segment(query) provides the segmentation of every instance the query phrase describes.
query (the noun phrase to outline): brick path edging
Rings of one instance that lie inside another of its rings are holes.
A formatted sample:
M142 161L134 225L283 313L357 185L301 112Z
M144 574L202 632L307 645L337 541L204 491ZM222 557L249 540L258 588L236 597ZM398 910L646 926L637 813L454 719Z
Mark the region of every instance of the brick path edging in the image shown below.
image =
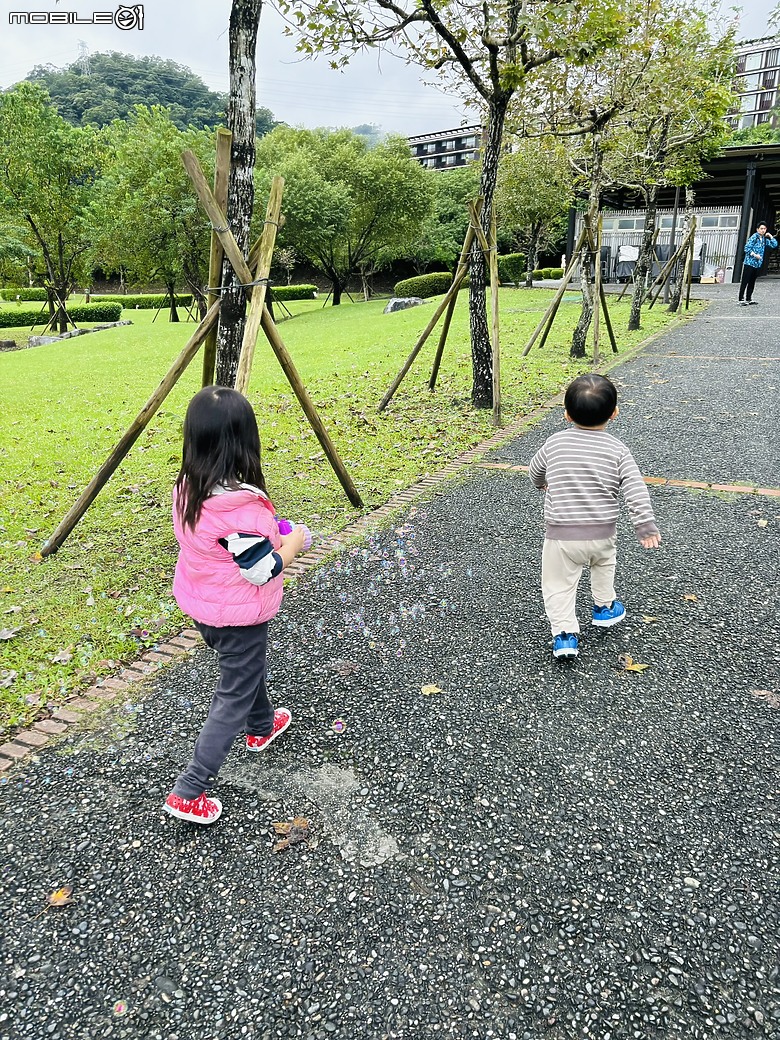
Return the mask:
M187 628L141 655L139 659L121 668L117 676L103 678L88 689L68 698L65 704L52 710L50 716L35 721L31 727L20 731L0 746L0 775L28 756L38 751L89 715L114 700L133 685L190 653L203 640L196 629ZM485 455L517 436L552 409L562 405L564 396L562 391L518 419L409 487L390 496L387 502L319 542L284 570L285 581L294 581L371 529L379 527L387 518L455 476L480 463ZM600 368L605 371L630 359L670 329L660 330L618 356L602 357Z

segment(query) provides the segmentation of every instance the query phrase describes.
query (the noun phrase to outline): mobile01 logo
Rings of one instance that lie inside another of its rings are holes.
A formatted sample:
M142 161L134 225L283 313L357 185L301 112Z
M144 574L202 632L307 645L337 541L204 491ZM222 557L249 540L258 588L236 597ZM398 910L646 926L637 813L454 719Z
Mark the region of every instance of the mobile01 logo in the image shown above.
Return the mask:
M114 12L94 12L86 16L81 16L76 11L26 12L9 12L9 25L113 25L122 30L144 29L144 5L120 6Z

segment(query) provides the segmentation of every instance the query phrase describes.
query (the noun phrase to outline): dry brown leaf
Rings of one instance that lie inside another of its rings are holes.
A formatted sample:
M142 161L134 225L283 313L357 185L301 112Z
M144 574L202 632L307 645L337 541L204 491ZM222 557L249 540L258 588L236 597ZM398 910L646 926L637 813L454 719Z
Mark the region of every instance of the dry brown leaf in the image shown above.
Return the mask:
M290 822L285 822L273 823L272 825L276 834L285 836L280 841L274 844L272 851L277 852L283 851L294 845L307 840L308 836L309 821L305 817L297 816Z
M661 620L657 617L646 615L642 615L642 621L647 624L648 624Z
M768 522L770 522L766 519L759 519L757 522L757 526L760 528L765 528L768 526Z
M772 707L776 708L780 708L780 693L768 690L763 690L755 689L751 691L753 696L764 701Z
M691 593L686 593L688 594L683 594L681 598L685 601L689 601L693 602L698 601L698 595Z
M426 696L438 694L444 692L441 688L436 685L430 684L432 685L423 685L421 688L421 693Z
M21 630L19 626L12 628L6 628L0 629L0 640L7 641L12 639Z

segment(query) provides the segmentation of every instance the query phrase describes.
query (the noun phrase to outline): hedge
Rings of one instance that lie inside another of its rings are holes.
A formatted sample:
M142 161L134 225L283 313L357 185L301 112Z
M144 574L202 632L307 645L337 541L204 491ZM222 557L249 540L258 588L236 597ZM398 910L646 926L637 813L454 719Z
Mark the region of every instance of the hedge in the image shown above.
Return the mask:
M519 283L525 271L526 259L524 254L516 253L512 253L498 256L498 261L499 281L506 282Z
M452 284L452 275L447 272L433 272L402 280L396 283L394 289L394 295L398 297L412 297L427 298L446 293Z
M20 287L16 288L10 288L0 289L0 299L11 301L15 301L18 297L21 301L28 302L43 302L47 300L47 292L45 288L41 287Z
M122 311L121 305L114 303L97 303L77 306L68 308L68 313L75 322L114 322L120 320ZM0 327L7 328L41 325L42 320L41 309L34 310L10 309L0 311Z
M283 302L295 300L307 300L316 298L318 290L316 285L311 284L301 284L297 285L271 285L273 299Z
M118 303L127 309L154 309L161 308L164 303L170 304L170 300L163 294L109 295L92 296L96 303ZM191 305L193 298L192 294L176 294L176 306L188 307Z

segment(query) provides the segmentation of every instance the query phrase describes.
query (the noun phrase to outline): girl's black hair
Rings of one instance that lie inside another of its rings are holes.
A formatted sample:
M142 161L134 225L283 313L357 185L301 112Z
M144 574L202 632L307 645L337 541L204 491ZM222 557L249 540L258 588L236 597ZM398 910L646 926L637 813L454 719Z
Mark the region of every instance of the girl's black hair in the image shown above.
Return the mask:
M197 393L189 404L184 422L182 464L176 482L179 515L183 526L193 528L199 519L204 502L212 493L215 485L224 485L236 491L242 483L252 484L265 492L265 483L261 468L259 431L253 409L245 397L236 391L222 386L209 386Z
M565 408L572 421L578 425L586 427L594 427L602 425L610 419L617 405L617 391L613 383L605 376L593 373L588 373L575 378L567 387L564 400Z

